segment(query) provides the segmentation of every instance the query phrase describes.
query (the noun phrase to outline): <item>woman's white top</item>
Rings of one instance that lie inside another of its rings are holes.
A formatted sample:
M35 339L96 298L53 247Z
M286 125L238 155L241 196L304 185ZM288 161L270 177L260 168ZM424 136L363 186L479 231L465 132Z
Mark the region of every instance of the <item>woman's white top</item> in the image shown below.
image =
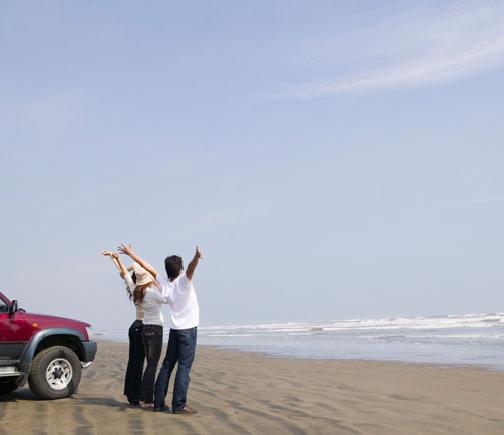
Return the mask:
M141 320L138 316L141 309L144 325L155 325L164 326L164 318L161 309L163 303L168 303L168 298L164 297L159 289L153 285L146 289L144 298L142 304L136 305L137 309L137 319ZM133 282L130 275L126 274L124 278L129 289L133 293L136 286Z
M136 320L144 321L144 312L142 303L135 303L136 315Z
M136 316L136 320L144 321L144 315L143 304L138 302L136 303L135 304ZM123 277L127 286L132 295L135 285L133 282L130 274L127 274Z

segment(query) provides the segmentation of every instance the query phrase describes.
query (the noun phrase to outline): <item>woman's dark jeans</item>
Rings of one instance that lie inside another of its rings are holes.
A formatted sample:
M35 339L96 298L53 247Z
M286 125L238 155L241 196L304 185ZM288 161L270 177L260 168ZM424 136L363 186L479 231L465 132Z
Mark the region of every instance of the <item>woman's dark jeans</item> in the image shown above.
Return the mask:
M155 402L154 406L157 408L164 406L164 401L167 393L170 376L176 363L178 364L174 385L172 403L172 410L180 410L186 405L187 395L190 379L190 372L195 355L197 336L197 327L181 330L171 329L166 354L156 381Z
M135 320L131 325L128 332L129 342L129 356L124 386L124 393L130 403L137 403L140 399L142 377L145 355L144 346L142 337L143 327L143 322L140 320Z
M148 403L153 403L154 388L154 384L157 367L161 354L163 334L163 327L158 325L144 325L143 336L143 340L147 361L147 365L143 375L141 390L141 401Z

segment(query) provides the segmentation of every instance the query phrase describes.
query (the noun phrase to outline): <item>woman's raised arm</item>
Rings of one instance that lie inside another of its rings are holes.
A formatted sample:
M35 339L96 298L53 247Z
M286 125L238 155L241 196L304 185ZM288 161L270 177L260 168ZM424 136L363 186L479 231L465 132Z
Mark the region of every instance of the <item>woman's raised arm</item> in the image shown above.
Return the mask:
M134 261L150 273L154 280L155 280L158 275L157 270L145 260L137 256L133 251L131 244L127 245L121 244L118 250L121 253L127 255Z
M110 257L118 269L122 278L126 277L124 276L128 274L128 272L126 268L122 262L119 256L116 252L106 250L102 252L102 255Z

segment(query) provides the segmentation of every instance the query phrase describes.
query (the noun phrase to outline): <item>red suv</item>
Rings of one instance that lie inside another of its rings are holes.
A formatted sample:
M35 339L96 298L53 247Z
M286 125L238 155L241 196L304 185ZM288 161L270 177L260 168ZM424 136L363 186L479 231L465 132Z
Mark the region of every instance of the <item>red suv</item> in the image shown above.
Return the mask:
M56 399L69 396L75 392L79 384L81 376L81 369L89 366L94 359L97 349L97 344L89 339L88 330L90 324L75 320L59 317L29 313L19 307L16 300L11 301L0 291L0 394L11 392L28 382L31 390L42 399Z

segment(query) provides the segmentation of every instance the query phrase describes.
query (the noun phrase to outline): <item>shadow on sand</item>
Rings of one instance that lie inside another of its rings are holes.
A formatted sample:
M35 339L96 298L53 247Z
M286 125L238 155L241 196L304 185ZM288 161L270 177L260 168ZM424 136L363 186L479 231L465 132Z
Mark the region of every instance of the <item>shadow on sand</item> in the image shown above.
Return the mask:
M0 403L5 402L28 401L41 401L29 390L31 389L24 387L26 388L21 388L11 393L0 395Z
M77 395L68 399L77 404L87 405L91 405L104 406L115 408L119 410L123 411L129 408L128 404L124 402L121 402L113 398L109 397L80 397Z
M129 404L122 402L110 397L79 397L78 392L76 394L70 397L56 400L53 402L70 402L81 405L92 405L112 407L123 411L129 408ZM40 399L27 388L25 387L8 394L0 395L0 404L4 402L32 401L33 402L44 402L45 400Z

